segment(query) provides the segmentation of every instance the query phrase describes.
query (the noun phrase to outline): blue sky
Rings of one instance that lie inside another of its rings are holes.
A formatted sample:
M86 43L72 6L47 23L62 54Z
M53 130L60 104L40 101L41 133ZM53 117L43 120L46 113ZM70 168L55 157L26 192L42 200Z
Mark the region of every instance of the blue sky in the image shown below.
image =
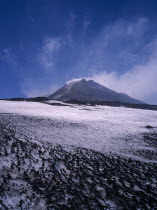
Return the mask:
M29 97L47 95L51 93L68 81L74 78L91 78L100 83L118 92L125 92L131 96L150 103L157 103L157 18L157 1L148 0L77 0L1 0L0 1L0 98L19 97Z

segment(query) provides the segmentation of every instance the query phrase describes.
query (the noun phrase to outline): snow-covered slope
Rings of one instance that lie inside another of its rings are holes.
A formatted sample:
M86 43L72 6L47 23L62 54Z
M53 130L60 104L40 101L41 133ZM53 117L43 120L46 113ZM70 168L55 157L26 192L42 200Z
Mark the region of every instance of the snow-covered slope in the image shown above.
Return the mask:
M95 209L99 210L104 209L157 209L156 189L157 137L157 112L155 111L130 109L121 107L93 106L88 106L70 105L60 102L49 101L48 104L33 102L20 102L0 101L0 209L4 210L7 209L19 210L24 209L34 210L41 209L45 210L50 209L77 209L82 210Z
M138 104L144 103L140 101L130 97L127 95L122 93L118 93L101 85L97 83L92 80L88 80L82 79L81 80L77 80L73 82L68 83L63 87L54 93L49 96L50 99L61 100L61 101L72 100L76 100L85 102L98 101L114 101L127 103Z
M14 116L10 120L13 125L17 125L20 133L19 136L29 132L30 137L31 137L63 145L70 145L92 149L106 153L107 152L114 152L129 156L136 155L136 151L141 148L141 144L144 150L154 150L140 139L141 134L148 132L147 125L151 125L153 127L157 127L157 111L132 109L121 107L95 106L94 107L90 106L53 106L41 103L33 102L20 102L0 101L0 113L10 113L19 114ZM17 115L24 115L29 117L24 119ZM138 154L136 158L139 158Z

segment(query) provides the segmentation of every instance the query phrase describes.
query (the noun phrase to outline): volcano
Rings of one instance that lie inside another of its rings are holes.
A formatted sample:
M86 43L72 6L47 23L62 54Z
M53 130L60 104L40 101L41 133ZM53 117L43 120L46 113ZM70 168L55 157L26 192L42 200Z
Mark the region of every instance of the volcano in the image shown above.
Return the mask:
M49 100L50 99L61 101L64 101L75 100L83 102L89 102L104 101L102 102L108 101L121 102L125 103L138 104L144 104L144 102L142 102L127 95L128 94L120 93L116 92L104 86L99 84L92 80L91 80L79 79L81 80L77 80L70 82L69 82L61 88L49 96Z

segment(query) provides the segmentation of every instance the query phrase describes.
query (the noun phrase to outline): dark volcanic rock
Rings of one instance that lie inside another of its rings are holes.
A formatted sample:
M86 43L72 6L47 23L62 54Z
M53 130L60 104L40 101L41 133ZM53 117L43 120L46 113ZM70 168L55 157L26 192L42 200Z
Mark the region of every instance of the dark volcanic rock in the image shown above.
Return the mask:
M54 146L47 142L34 142L27 139L18 139L14 136L16 131L8 125L0 127L0 209L44 209L94 209L157 209L157 202L156 179L157 165L153 163L147 163L134 160L130 158L123 158L116 155L105 155L95 151L81 148L75 148L67 149L59 145Z
M54 93L49 96L50 99L61 100L59 101L75 100L83 102L90 102L95 101L93 102L100 101L111 101L120 102L136 104L142 104L144 103L140 101L130 97L127 95L123 93L118 93L101 85L97 83L92 80L87 80L87 81L84 79L77 81L68 83L63 87Z
M150 129L155 128L149 125L148 125L146 126L145 127L145 128Z

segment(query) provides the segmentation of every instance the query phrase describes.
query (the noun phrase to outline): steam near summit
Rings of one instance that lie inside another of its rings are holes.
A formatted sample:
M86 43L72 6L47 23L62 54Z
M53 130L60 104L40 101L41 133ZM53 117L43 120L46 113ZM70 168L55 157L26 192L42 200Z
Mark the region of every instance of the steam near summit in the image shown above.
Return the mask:
M66 85L49 96L50 99L53 99L63 101L72 100L76 100L84 102L101 101L114 101L128 103L139 104L144 103L140 101L130 97L127 95L123 93L118 93L108 88L97 83L92 80L79 79L75 79L66 83Z

